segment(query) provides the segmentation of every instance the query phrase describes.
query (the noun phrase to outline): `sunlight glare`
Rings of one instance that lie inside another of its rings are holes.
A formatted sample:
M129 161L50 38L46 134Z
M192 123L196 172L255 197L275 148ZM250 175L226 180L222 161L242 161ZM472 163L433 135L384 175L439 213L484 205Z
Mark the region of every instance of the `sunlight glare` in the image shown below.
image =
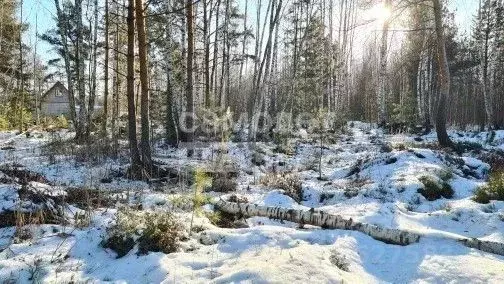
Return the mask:
M387 20L391 15L391 11L389 7L385 7L384 5L379 5L375 6L369 10L369 16L370 18L378 20L379 22L383 22Z

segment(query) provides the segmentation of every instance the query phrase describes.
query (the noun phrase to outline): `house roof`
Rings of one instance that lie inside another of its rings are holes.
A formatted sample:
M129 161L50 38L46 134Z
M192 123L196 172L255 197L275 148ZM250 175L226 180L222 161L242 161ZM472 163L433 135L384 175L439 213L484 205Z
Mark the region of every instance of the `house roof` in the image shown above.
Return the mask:
M57 87L60 88L62 88L66 91L64 92L68 92L67 88L59 81L56 82L56 83L43 94L41 98L44 99L51 91Z

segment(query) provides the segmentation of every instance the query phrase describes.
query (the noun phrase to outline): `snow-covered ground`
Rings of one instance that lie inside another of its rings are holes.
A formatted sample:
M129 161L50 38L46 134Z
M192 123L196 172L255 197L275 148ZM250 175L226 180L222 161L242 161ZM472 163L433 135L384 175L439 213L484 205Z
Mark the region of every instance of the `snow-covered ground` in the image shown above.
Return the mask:
M156 160L181 169L189 165L210 168L218 155L212 149L227 148L226 158L239 169L237 194L256 204L308 210L313 208L362 222L427 234L417 243L405 246L387 244L355 231L329 230L259 217L247 218L248 228L230 229L213 226L203 215L196 217L195 224L204 228L183 243L179 252L168 254L153 252L138 257L134 249L122 258L116 258L115 252L103 248L100 243L114 220L116 208L100 208L93 212L90 226L79 228L57 225L32 225L35 237L27 242L12 243L15 227L0 228L0 280L10 283L29 283L33 281L53 283L87 282L138 283L227 283L231 282L260 283L272 282L295 283L504 283L504 257L468 248L457 242L438 236L465 236L504 243L504 201L493 201L489 204L479 204L472 200L474 190L484 183L490 167L481 161L475 153L465 153L460 157L429 146L435 139L435 134L419 137L407 135L387 135L365 123L353 122L347 134L327 139L322 152L322 179L318 178L319 143L309 138L292 139L293 155L276 153L274 143L259 143L255 146L264 154L265 165L257 166L252 163L253 150L245 143L215 143L191 160L185 158L185 151L156 148L154 155ZM48 158L39 148L51 140L49 133L35 133L29 138L9 132L0 134L0 164L15 163L44 176L56 186L90 187L102 190L133 192L131 202L141 203L144 210L160 211L173 209L174 200L179 196L193 192L186 186L171 186L130 181L113 174L126 168L125 160L108 160L97 164L79 163L67 157ZM258 181L272 172L295 172L302 180L303 200L299 203L278 189L261 185ZM487 150L504 149L504 131L498 131L491 140L490 133L453 132L449 135L456 141L479 143ZM448 183L455 192L452 198L429 201L417 191L424 186L420 179L425 176ZM18 187L3 183L0 187L0 210L15 207ZM175 214L185 225L190 223L190 212L178 209ZM63 138L69 137L71 133L61 132ZM210 192L210 196L219 197L220 193ZM208 204L204 210L213 210ZM70 210L81 210L71 206ZM101 182L112 177L111 181Z

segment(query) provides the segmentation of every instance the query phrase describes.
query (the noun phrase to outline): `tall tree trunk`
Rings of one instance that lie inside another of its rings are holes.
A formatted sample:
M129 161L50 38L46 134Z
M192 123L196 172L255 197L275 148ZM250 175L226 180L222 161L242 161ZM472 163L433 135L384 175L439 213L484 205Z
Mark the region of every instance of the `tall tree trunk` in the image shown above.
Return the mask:
M446 129L446 105L447 97L450 92L450 75L446 53L445 40L442 19L442 5L440 0L432 0L434 6L435 28L437 39L439 71L440 90L437 109L436 126L438 141L441 146L449 147L453 145L453 144L448 135Z
M270 3L272 7L271 10L268 38L266 44L264 55L262 59L261 63L257 70L258 70L257 76L255 76L256 79L254 91L254 97L258 99L253 107L254 118L253 116L252 121L252 128L249 135L252 135L248 138L255 141L259 122L260 115L262 110L267 108L269 104L269 99L267 96L268 91L263 91L264 87L267 87L267 83L269 78L270 65L271 59L272 43L272 39L274 35L274 29L278 21L282 7L283 0L279 0L278 5L275 0L274 0ZM263 69L264 71L264 77L263 74Z
M379 114L378 121L379 125L385 126L387 121L386 104L386 92L387 70L387 61L388 39L388 32L390 21L390 16L384 20L382 33L380 53L380 63L378 95L378 100ZM391 0L385 0L385 9L391 9Z
M75 63L77 71L77 82L78 100L79 110L78 119L76 119L80 122L76 124L76 141L81 142L87 140L86 134L87 124L86 102L85 85L85 65L83 53L83 36L82 5L82 1L77 0L75 3L76 15L77 19L76 32Z
M248 35L247 28L248 5L248 0L245 0L245 7L243 25L243 34L242 49L241 54L242 58L240 62L240 67L238 85L238 90L241 90L242 84L243 70L244 64L247 59L245 52L246 52L247 39Z
M20 3L20 23L21 25L19 29L19 42L20 64L19 62L20 73L18 89L18 94L21 98L20 103L17 107L19 108L20 120L19 119L20 125L19 124L20 129L20 132L23 132L25 127L24 124L24 117L23 119L25 105L24 107L25 102L24 81L24 74L23 66L24 68L23 59L23 45L22 41L23 21L23 0L21 0Z
M104 96L103 111L102 132L105 138L107 137L107 131L108 109L109 83L109 6L109 0L105 0L105 26L104 35L105 45L104 49L105 53L104 66Z
M134 69L134 53L135 21L134 17L135 11L135 0L129 0L127 10L128 11L127 16L127 90L128 112L128 131L131 165L130 172L131 178L137 179L142 177L142 165L138 147L136 123L135 96L134 90L135 86Z
M118 145L119 133L117 125L118 118L119 114L119 95L121 84L121 78L119 72L119 68L120 64L119 59L120 52L119 47L119 23L117 18L116 20L115 27L114 44L115 48L114 59L115 70L113 80L113 87L114 89L112 101L112 113L111 126L112 138L114 145L114 152L117 153ZM116 13L118 14L118 5L117 5Z
M188 114L186 117L186 123L185 128L186 132L184 136L185 138L185 142L193 142L193 129L194 120L193 122L194 109L193 86L193 67L194 45L194 31L193 24L194 20L193 11L193 0L187 0L186 5L186 13L187 35L187 64L186 68L187 72L186 91L187 108L186 110ZM193 149L189 148L187 154L190 158L193 154Z
M37 55L38 39L36 39L34 44L33 65L33 76L34 76L33 80L34 84L33 85L34 95L35 99L36 125L40 125L40 99L41 81L37 71ZM35 17L35 34L38 34L38 12L36 12ZM0 33L0 41L1 39L1 31Z
M92 123L91 123L94 110L95 100L96 96L97 82L97 64L98 30L98 0L94 0L94 24L92 50L92 69L90 73L91 87L88 103L87 118L86 136L89 137L91 130Z
M481 5L481 0L478 14L480 24L483 24L484 28L483 31L484 35L480 41L480 47L479 45L481 61L480 59L480 78L483 91L484 105L485 107L486 123L490 130L494 127L494 121L493 102L492 93L490 85L489 58L490 56L489 52L490 46L490 37L492 21L489 14L488 10L490 5L487 3L485 11L483 11ZM486 12L487 14L485 18L486 23L482 23L482 12Z
M267 110L271 113L276 113L278 101L278 82L279 78L278 71L278 53L279 31L279 20L276 24L275 29L274 43L273 43L271 75L272 77L270 81L270 86L271 84L270 90L271 94L270 97L271 103Z
M220 103L220 107L224 110L227 105L227 101L229 100L230 86L230 41L229 36L230 10L230 0L226 0L225 20L224 31L224 39L223 46L224 44L223 53L223 70L221 80L226 80L221 84Z
M141 101L140 110L141 108L141 138L140 147L143 166L149 175L152 173L152 162L150 144L150 114L149 112L150 104L148 80L147 51L147 44L145 26L144 8L142 0L136 0L136 23L138 35L138 44L140 68Z
M66 21L63 13L60 6L59 0L54 0L55 6L56 8L59 31L63 48L63 53L62 51L64 61L65 69L67 80L67 85L69 102L70 114L70 118L73 123L76 130L80 127L76 112L75 90L74 85L74 79L71 67L70 51L68 43L68 34L69 32L68 21Z
M219 23L221 0L217 0L216 11L215 29L214 36L214 42L213 57L212 62L211 79L210 84L211 84L210 88L214 95L214 99L218 92L217 73L218 54L218 50L219 42L218 44L219 36Z
M175 107L175 103L173 87L171 77L172 68L173 64L171 58L172 54L172 50L171 48L172 44L171 33L172 35L171 25L167 25L165 30L166 34L166 38L168 42L165 52L166 68L166 126L165 124L166 132L166 140L167 144L173 147L177 146L179 140L177 128L177 111Z
M176 112L174 107L173 90L173 86L172 86L170 73L171 71L171 65L172 64L168 63L169 65L166 72L166 93L167 99L166 104L167 102L166 111L166 134L167 144L171 146L177 146L178 140Z
M208 12L209 0L203 0L203 14L204 12L203 21L203 26L204 48L204 81L205 105L206 109L211 107L210 84L210 51L209 28L209 22L211 21L211 17L208 16Z

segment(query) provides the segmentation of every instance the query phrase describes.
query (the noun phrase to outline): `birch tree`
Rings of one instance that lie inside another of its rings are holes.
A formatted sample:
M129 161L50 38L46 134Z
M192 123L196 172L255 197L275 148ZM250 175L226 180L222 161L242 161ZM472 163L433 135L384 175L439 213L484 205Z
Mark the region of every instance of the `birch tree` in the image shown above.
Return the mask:
M384 21L383 25L381 41L380 54L380 62L379 79L378 96L379 116L378 120L379 124L385 126L387 121L386 100L387 96L386 92L387 74L387 61L388 39L388 31L390 23L390 17L387 17ZM385 0L384 5L385 9L391 10L391 0Z
M134 68L135 62L134 58L135 26L135 0L128 0L127 15L127 89L128 115L128 131L130 155L130 173L131 177L136 179L142 177L142 164L140 154L138 147L136 119L135 96L134 90L135 86L135 82Z

